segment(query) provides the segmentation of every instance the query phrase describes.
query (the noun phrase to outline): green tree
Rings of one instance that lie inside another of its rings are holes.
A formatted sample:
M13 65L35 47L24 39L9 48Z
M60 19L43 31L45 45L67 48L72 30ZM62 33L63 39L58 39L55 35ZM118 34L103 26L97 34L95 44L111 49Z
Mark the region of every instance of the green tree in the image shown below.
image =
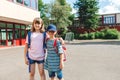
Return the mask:
M98 2L97 1L99 0L80 0L76 1L76 3L74 5L74 6L78 11L78 17L80 21L80 27L83 27L87 29L91 29L89 28L93 29L98 27L98 22L99 20L97 12L98 14L98 8L99 10L98 6Z
M40 11L40 15L42 19L45 15L44 11L45 7L44 2L43 4L42 0L38 0L38 11Z
M66 3L66 0L57 0L52 4L51 11L51 19L55 20L54 21L54 25L55 23L56 25L59 29L61 28L65 28L69 25L71 24L71 20L70 22L69 17L71 15L70 11L71 13L72 9L69 4Z
M66 0L57 0L60 4L61 5L66 5Z
M40 16L43 20L44 21L44 25L47 26L49 23L49 16L47 16L47 15L49 11L48 12L49 6L49 4L44 4L42 0L38 0L38 11L40 11Z

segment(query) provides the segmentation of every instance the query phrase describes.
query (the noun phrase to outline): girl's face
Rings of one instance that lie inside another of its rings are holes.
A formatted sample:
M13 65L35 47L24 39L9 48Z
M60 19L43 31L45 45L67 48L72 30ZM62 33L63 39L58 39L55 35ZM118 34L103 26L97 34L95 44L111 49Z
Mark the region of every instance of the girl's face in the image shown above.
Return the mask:
M40 30L41 26L41 24L37 23L35 23L34 26L35 30Z

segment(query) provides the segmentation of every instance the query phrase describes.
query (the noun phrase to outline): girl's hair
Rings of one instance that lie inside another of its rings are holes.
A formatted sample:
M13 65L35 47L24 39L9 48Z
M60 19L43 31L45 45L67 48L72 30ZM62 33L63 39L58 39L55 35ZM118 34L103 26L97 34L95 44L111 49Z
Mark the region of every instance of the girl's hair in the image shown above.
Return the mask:
M44 32L45 31L44 28L44 24L41 18L37 17L38 18L34 18L31 29L32 32L35 32L34 24L41 24L40 32Z

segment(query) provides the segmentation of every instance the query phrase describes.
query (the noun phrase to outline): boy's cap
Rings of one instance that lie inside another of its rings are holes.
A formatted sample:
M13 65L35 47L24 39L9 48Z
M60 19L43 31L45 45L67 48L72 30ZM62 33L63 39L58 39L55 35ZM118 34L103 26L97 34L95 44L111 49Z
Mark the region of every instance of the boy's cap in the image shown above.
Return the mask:
M47 27L47 31L57 31L56 26L52 24L51 24Z

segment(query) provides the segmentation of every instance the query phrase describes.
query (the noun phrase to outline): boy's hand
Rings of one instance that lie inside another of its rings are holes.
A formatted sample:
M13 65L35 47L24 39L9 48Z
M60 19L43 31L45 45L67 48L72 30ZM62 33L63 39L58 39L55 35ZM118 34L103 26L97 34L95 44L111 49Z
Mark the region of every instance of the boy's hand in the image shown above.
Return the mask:
M59 68L62 69L63 69L64 65L65 64L61 63L60 64Z

